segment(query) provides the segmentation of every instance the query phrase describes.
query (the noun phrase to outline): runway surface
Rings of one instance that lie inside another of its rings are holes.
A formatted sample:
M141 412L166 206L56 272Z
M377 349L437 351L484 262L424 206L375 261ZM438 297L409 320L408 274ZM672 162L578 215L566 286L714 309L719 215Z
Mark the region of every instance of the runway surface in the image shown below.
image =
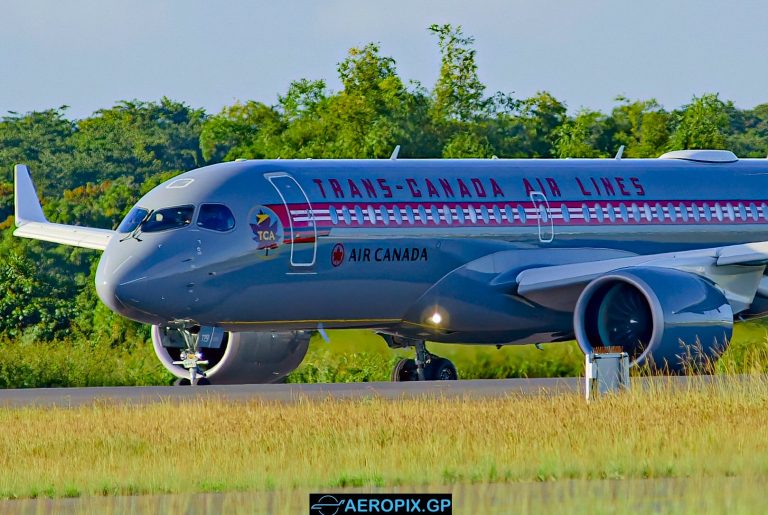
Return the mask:
M540 378L534 379L473 380L393 383L389 382L363 383L311 384L229 385L205 386L60 388L40 389L16 389L0 390L0 407L50 406L67 407L102 402L118 402L138 405L161 402L178 402L203 398L214 398L229 401L251 401L292 402L303 400L380 398L385 399L408 399L424 397L463 398L491 398L509 395L551 395L584 393L584 378ZM658 377L651 379L633 379L633 385L663 382L681 387L694 387L710 384L715 381L725 379L709 376L689 377ZM727 381L740 380L732 375Z

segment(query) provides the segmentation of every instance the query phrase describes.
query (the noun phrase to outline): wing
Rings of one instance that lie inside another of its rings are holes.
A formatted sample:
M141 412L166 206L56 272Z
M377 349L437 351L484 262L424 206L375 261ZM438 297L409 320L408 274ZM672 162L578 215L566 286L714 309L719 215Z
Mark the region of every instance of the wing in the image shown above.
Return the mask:
M30 175L26 165L16 165L14 177L15 183L15 223L17 228L14 232L15 236L98 250L104 250L115 233L110 230L52 223L46 219L42 209Z
M517 294L532 301L561 310L572 308L584 286L598 277L616 270L637 267L654 267L681 270L707 278L722 288L735 313L743 311L751 305L757 292L768 286L764 274L768 260L768 242L751 243L680 252L656 254L532 268L523 271L517 274L515 282Z

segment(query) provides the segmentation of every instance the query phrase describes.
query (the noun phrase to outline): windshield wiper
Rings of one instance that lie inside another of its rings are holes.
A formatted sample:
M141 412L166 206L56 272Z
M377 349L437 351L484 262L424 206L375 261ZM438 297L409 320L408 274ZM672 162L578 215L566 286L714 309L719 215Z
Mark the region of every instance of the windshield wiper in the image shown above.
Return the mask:
M134 238L138 241L143 241L139 236L141 232L141 229L144 224L151 216L155 210L150 210L143 218L136 227L136 228L123 238L118 241L123 242L130 238Z

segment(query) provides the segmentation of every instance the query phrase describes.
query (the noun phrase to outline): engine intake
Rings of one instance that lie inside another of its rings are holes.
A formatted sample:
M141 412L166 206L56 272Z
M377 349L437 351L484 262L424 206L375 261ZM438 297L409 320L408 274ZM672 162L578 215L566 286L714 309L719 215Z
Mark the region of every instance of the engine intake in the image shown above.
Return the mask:
M646 364L674 373L700 369L702 365L713 362L725 349L732 335L733 319L732 309L721 289L706 279L690 273L668 269L648 267L619 270L593 280L581 293L574 312L574 327L578 343L585 355L608 348L619 348L628 353L633 366Z
M204 358L209 361L206 376L212 384L233 384L272 383L277 382L299 366L307 351L311 333L304 331L292 332L226 332L219 348L201 348ZM179 359L183 346L178 343L179 335L177 331L154 325L152 329L152 339L155 352L164 367L176 377L185 378L189 376L189 372L172 362Z

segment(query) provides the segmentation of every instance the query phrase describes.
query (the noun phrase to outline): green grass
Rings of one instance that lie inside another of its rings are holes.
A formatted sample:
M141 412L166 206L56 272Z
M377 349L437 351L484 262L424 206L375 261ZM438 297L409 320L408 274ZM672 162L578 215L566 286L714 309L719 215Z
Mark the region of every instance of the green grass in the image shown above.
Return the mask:
M150 342L121 347L85 342L74 343L66 341L43 343L7 340L0 340L0 388L160 385L170 384L174 378L163 369L155 356ZM327 343L318 336L313 337L308 354L300 367L288 376L288 381L299 383L388 381L395 362L402 357L413 357L413 350L390 350L380 337L368 331L349 330L345 331L329 331L331 342ZM551 377L578 376L583 373L583 356L575 342L559 344L544 344L541 351L532 346L505 346L498 350L493 346L429 344L429 351L454 361L462 379L525 377ZM768 372L768 324L759 321L737 324L731 345L717 367L722 373Z
M155 355L150 342L143 346L121 347L112 348L108 345L90 344L83 342L73 344L67 341L44 343L5 340L0 342L0 388L74 387L79 386L129 386L170 384L172 377L162 366Z
M570 377L583 375L584 357L575 342L542 345L542 351L531 345L521 346L505 346L497 350L495 346L428 344L430 352L450 359L455 363L461 379L487 379L533 377ZM368 331L356 330L329 331L330 342L326 342L318 336L312 338L308 354L301 366L287 378L289 382L305 383L324 382L355 382L388 381L394 365L401 357L413 357L413 350L390 350L382 338ZM736 324L733 340L727 351L720 361L717 370L721 372L738 373L768 371L768 326L763 320Z
M382 338L368 331L359 330L329 331L330 343L317 336L312 338L308 354L301 366L287 378L291 382L355 382L388 381L395 362L403 357L413 357L413 350L399 349L395 351L389 349ZM427 348L433 353L452 360L459 370L460 378L467 379L520 377L554 377L579 375L583 367L583 355L575 343L542 345L543 350L538 350L533 346L506 346L497 350L495 346L474 346L430 343Z

